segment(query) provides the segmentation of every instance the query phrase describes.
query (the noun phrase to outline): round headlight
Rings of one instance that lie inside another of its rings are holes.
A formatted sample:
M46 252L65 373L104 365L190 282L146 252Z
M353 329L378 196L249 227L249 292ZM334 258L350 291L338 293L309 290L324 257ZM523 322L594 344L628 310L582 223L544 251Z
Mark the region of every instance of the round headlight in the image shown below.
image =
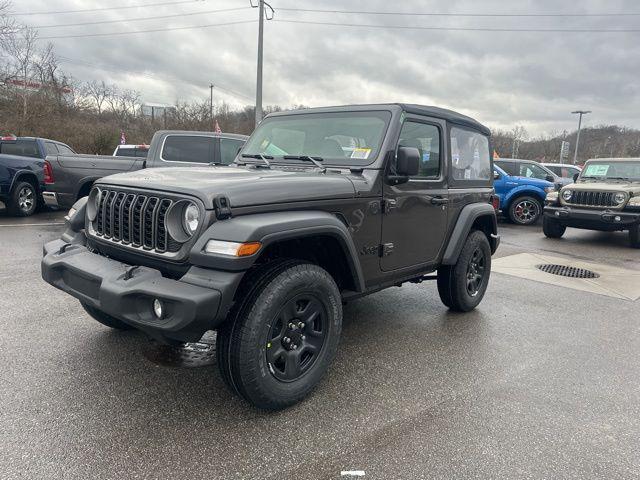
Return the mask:
M93 188L90 193L88 198L86 210L89 221L93 222L96 218L98 213L99 202L100 200L101 192L99 188Z
M573 192L570 190L564 190L562 193L562 197L565 201L569 201L571 199Z
M187 234L192 235L194 234L198 227L200 218L200 212L198 208L195 204L191 203L184 209L183 220L183 225Z
M614 202L617 204L621 204L625 201L626 197L624 193L620 192L614 195Z

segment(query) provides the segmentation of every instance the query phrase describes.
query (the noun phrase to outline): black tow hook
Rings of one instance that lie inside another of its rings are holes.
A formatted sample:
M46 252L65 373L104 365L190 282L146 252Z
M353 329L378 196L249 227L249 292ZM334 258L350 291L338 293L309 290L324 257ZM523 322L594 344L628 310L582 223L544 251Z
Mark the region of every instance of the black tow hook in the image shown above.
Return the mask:
M70 243L65 243L65 244L61 246L58 252L59 255L62 254L66 252L68 248L74 246Z
M125 273L123 279L125 281L126 281L132 278L135 271L141 267L139 266L133 266L129 268L128 268Z

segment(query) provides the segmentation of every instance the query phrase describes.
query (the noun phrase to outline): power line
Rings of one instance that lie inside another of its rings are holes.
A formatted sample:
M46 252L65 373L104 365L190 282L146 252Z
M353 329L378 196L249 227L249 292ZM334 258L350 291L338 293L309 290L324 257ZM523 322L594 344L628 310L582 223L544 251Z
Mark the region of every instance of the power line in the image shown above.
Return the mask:
M386 29L428 30L433 31L472 31L495 32L522 32L526 33L547 32L590 33L636 33L640 32L640 28L610 29L586 28L567 28L563 29L553 28L522 28L516 29L512 28L472 27L441 27L419 26L397 25L363 24L328 22L321 22L297 20L277 19L273 22L283 23L335 26Z
M122 67L117 68L95 63L89 62L85 60L75 59L60 55L56 55L57 58L64 63L70 63L82 65L104 70L116 72L121 74L126 73L130 73L134 74L155 80L159 80L158 76L151 73L141 71L131 70L123 71ZM236 97L253 101L253 99L249 96L231 89L225 87L216 82L216 88ZM185 81L177 77L165 74L160 74L161 77L179 82Z
M111 10L118 10L138 8L155 7L170 5L175 5L200 2L203 0L182 0L180 1L171 1L143 4L121 6L117 6L93 8L73 10L55 11L24 12L14 13L7 13L6 16L24 16L47 15L93 12Z
M214 24L200 25L193 26L173 27L160 28L147 30L139 30L120 32L96 33L86 34L64 35L59 36L37 37L41 40L49 40L75 38L98 37L119 36L132 34L149 33L195 29L197 29L224 26L253 23L256 23L256 20L245 20L241 21L238 21Z
M377 11L336 10L326 9L314 9L277 7L279 11L287 11L309 13L325 13L348 14L382 15L401 16L420 16L443 17L615 17L640 16L640 13L550 13L552 14L538 13L504 14L500 13L444 13L422 12Z
M164 19L200 15L228 12L243 10L247 10L247 7L236 7L234 8L230 8L224 9L203 11L183 13L139 18L131 18L112 20L106 20L91 22L71 23L63 24L45 25L33 26L33 28L40 29L63 27L69 27L84 26L104 24L123 23L123 21L129 22L138 21L143 21Z

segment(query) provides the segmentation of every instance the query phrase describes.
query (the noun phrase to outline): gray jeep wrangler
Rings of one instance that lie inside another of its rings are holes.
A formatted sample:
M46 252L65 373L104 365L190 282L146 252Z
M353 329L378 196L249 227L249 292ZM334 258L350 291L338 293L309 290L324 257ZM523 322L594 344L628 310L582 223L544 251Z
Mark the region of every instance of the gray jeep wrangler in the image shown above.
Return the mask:
M436 280L441 301L452 310L466 312L479 305L489 282L491 258L499 243L493 197L489 129L470 118L441 108L392 104L321 108L271 114L257 128L231 166L152 169L109 176L96 182L89 196L78 201L71 210L62 239L45 244L41 271L45 281L79 299L86 312L101 324L117 329L138 328L161 342L197 342L206 331L217 330L217 360L223 378L229 388L260 409L281 409L302 400L323 377L336 353L341 330L343 303L406 282Z

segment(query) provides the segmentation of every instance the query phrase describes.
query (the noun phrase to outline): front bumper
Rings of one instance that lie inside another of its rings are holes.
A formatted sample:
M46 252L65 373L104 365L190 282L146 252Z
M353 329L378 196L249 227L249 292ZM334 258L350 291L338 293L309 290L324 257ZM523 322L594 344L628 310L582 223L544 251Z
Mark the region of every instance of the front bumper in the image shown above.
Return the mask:
M185 342L199 340L206 331L215 328L225 317L237 286L244 272L236 273L220 272L194 267L179 280L163 277L159 270L141 266L136 267L90 252L85 246L67 243L62 240L55 240L44 245L44 254L41 265L43 279L55 287L102 311L131 325L160 340ZM154 298L162 301L166 312L160 320L153 312Z
M561 225L569 227L608 231L621 230L625 230L636 224L640 224L640 212L637 213L611 210L598 210L584 209L562 206L555 206L549 205L544 207L544 215L558 221Z

